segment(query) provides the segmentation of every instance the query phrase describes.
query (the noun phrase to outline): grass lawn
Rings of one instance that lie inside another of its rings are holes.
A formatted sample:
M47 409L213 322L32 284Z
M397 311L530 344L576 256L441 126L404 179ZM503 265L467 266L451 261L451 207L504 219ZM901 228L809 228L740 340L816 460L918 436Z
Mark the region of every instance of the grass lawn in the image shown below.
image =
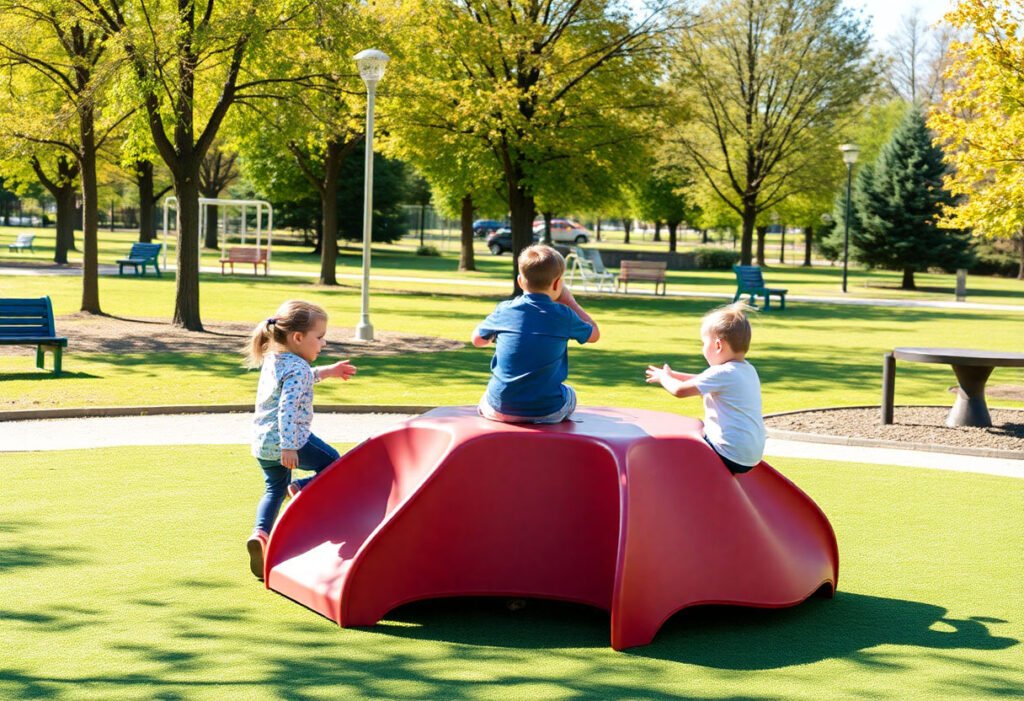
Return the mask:
M458 273L458 242L452 237L444 244L439 238L433 241L443 253L438 257L413 256L419 239L410 236L395 244L374 246L372 268L375 275L429 278L449 277L460 282L503 282L510 279L511 255L494 256L487 251L482 240L475 242L477 272ZM856 298L937 300L953 301L955 291L955 275L922 272L916 276L918 291L900 290L901 273L890 271L866 271L855 266L850 268L847 296ZM776 264L777 256L769 255L765 278L769 286L789 288L789 295L840 296L842 271L840 266L818 265L811 268ZM968 279L968 301L1024 305L1024 280L970 275ZM736 286L732 271L668 271L668 286L670 290L733 295ZM271 270L278 272L297 272L319 275L319 259L308 245L301 245L295 238L279 236L272 248ZM31 260L42 263L53 261L53 231L36 229L36 253L10 253L6 246L23 228L0 228L0 264ZM99 236L99 263L112 264L126 253L138 234L126 231L100 231ZM351 244L340 251L337 270L340 276L361 274L361 250L357 244ZM667 251L667 244L639 240L627 247L620 242L600 244L640 251ZM420 291L436 290L436 284L386 282L383 287ZM200 261L203 266L219 267L217 251L203 250ZM81 252L71 252L68 257L73 263L81 261ZM168 262L174 264L174 240L169 245ZM236 267L239 275L245 275L245 265ZM641 284L638 289L647 289L651 286ZM692 240L684 249L694 247Z
M756 315L752 359L762 378L766 412L828 406L873 405L879 402L882 353L896 346L970 346L1009 351L1024 349L1024 313L965 310L891 308L793 302L785 311ZM257 376L243 369L233 341L213 354L91 354L76 352L73 337L64 356L64 374L58 378L34 368L33 348L20 349L20 355L0 355L0 410L92 406L245 403L252 401ZM701 415L699 401L682 402L643 383L643 370L648 363L668 362L680 369L702 369L705 364L700 354L699 327L701 315L719 302L714 300L605 295L584 298L584 304L602 326L602 340L594 346L572 348L569 375L584 404L642 407ZM324 383L317 388L318 403L463 404L476 403L488 377L490 352L467 345L462 351L355 359L362 372L352 383ZM202 317L206 321L256 321L266 317L286 298L305 297L326 307L333 325L352 326L358 320L359 292L354 284L328 288L300 278L203 275L201 286ZM418 292L376 283L371 299L371 318L376 329L468 340L475 324L490 312L500 297L496 291L473 293L449 287L440 293ZM100 282L102 308L115 316L171 318L175 283L171 278L103 277ZM901 363L898 370L897 399L898 403L951 404L948 387L956 382L947 366ZM0 277L0 296L52 296L57 315L75 312L79 308L81 280L76 277ZM999 368L989 384L1024 384L1024 368ZM1020 406L1024 403L998 400L1000 406Z
M1018 695L1024 680L1020 644L1024 631L1019 579L1024 567L1024 480L882 466L795 460L774 461L823 507L837 532L841 555L840 594L833 600L816 600L782 611L717 608L686 611L672 618L651 645L616 654L609 646L608 614L568 604L535 602L512 614L494 599L428 602L402 607L373 629L345 630L262 587L249 575L244 547L262 480L243 446L183 446L14 454L18 468L4 471L8 497L0 508L0 605L4 652L0 660L0 697L59 699L299 699L330 698L449 699L860 699L988 699Z

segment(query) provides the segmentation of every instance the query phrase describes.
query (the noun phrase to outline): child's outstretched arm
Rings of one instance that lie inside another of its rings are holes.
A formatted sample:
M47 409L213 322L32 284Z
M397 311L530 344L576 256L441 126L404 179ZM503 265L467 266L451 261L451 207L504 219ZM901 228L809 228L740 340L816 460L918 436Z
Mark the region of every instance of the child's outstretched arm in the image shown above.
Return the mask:
M484 347L490 344L494 340L494 336L487 338L481 336L478 329L475 329L472 335L471 340L472 344L476 347Z
M694 382L695 375L673 371L667 363L661 367L650 365L646 371L646 382L650 384L659 384L672 395L680 398L700 395L700 393Z
M600 331L598 326L591 316L583 309L575 299L570 290L563 283L560 295L556 301L570 308L586 323L592 327L592 331L591 336L587 339L586 343L593 343L599 340L600 336Z
M331 365L315 367L314 372L319 380L325 379L331 377L339 377L345 380L357 373L357 367L352 365L349 360L343 360Z

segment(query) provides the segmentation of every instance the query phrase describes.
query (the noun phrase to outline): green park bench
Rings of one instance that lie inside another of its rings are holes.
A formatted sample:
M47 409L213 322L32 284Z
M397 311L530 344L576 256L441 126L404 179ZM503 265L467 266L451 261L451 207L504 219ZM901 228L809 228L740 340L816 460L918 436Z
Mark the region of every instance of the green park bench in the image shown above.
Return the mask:
M67 344L66 338L56 336L52 306L49 296L40 298L0 298L0 345L36 345L36 367L44 369L44 358L46 350L54 354L54 375L61 375L62 351Z
M34 234L23 233L18 235L13 243L7 244L10 252L16 251L29 250L30 252L34 252L33 243L35 236Z
M147 265L152 265L154 270L158 276L161 276L161 272L158 266L158 258L162 245L159 243L138 243L133 243L128 256L117 261L119 268L119 275L123 274L124 266L128 265L133 266L138 276L141 265L141 274L145 274Z
M760 266L755 266L734 265L733 269L737 280L737 289L733 301L737 301L744 294L750 294L750 304L756 307L756 298L759 294L764 296L764 310L770 310L770 296L774 295L780 298L780 309L785 310L785 297L788 290L780 288L770 288L766 287Z

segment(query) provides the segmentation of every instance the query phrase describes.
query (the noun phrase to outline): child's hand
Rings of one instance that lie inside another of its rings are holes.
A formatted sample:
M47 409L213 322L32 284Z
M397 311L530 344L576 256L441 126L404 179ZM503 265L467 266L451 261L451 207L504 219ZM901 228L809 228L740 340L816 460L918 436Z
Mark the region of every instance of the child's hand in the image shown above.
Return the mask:
M322 378L327 377L339 377L345 380L357 373L357 368L351 364L350 360L344 360L328 366L323 366L319 368L319 373Z
M651 365L646 370L646 382L652 384L661 384L663 379L663 378L670 377L671 369L667 363L661 368Z
M281 454L281 463L285 468L292 469L298 467L298 453L296 450L282 449Z
M556 301L556 302L567 306L571 306L575 299L569 288L563 283L560 294Z

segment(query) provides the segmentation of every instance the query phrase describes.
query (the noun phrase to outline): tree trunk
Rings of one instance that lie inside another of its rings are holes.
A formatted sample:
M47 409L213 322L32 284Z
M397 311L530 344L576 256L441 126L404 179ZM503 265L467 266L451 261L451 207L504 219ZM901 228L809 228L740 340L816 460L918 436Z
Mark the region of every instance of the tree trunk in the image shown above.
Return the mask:
M805 228L804 249L804 258L803 267L811 267L813 232L813 225L809 225Z
M756 227L757 237L757 246L756 251L757 261L757 265L764 267L765 265L765 242L767 230L765 226Z
M137 161L135 169L139 200L139 242L148 243L153 241L156 231L153 165L149 160Z
M655 231L653 241L656 242L661 242L661 234L662 222L659 220L655 220Z
M523 293L518 283L518 257L521 251L532 243L532 237L533 221L536 215L536 207L533 195L527 192L520 179L516 178L510 181L508 185L513 252L513 297Z
M601 229L602 221L600 217L597 217L595 227L595 232L596 242L601 242Z
M1018 245L1020 257L1019 268L1017 279L1024 280L1024 234L1021 234L1018 239Z
M343 161L343 145L335 140L330 140L327 145L324 167L324 178L320 188L322 212L321 257L320 284L329 285L338 285L336 273L338 247L338 186L340 169Z
M669 252L676 252L677 248L677 231L680 221L668 221L667 224L669 231Z
M779 260L780 264L785 264L785 227L783 227L781 234L780 256Z
M742 231L740 253L740 263L743 265L751 265L753 258L753 238L756 220L756 203L751 199L745 197L742 220ZM735 232L734 234L734 247L735 245Z
M55 195L56 205L56 242L54 262L60 264L68 264L67 252L74 249L75 213L75 189L73 184L69 183L60 187Z
M914 269L909 267L903 268L903 275L901 289L912 290L916 289L914 277Z
M83 207L83 265L82 269L83 281L81 311L102 315L100 304L98 282L98 185L93 111L91 107L81 105L79 113L80 143L80 160Z
M709 237L707 228L703 228L699 231L701 231L701 242L704 246L709 243Z
M473 226L473 215L474 209L471 195L467 194L462 198L460 218L460 248L459 271L475 271L474 239Z
M219 250L219 207L216 205L206 205L206 226L204 234L204 247L208 249ZM218 193L214 193L211 197L216 197ZM203 195L209 198L212 195Z
M541 239L542 243L549 246L552 245L551 226L553 215L550 211L543 213L544 227Z
M630 241L630 237L632 226L632 220L623 217L624 239L624 243L629 245Z
M174 175L174 187L177 200L177 261L175 308L173 319L174 324L193 331L204 331L200 314L199 279L199 215L198 164L194 159L192 163L185 162L181 163L179 172Z

